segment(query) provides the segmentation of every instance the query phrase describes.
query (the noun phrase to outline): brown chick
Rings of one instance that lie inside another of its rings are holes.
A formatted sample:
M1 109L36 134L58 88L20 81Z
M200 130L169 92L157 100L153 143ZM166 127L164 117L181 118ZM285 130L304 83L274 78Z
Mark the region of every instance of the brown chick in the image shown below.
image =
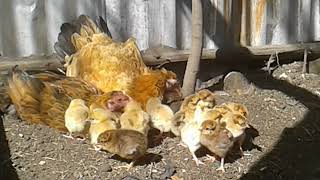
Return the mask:
M98 143L98 138L100 134L107 130L117 129L118 128L115 115L110 111L108 111L102 108L95 108L94 106L90 106L90 113L89 117L91 120L91 125L89 131L90 138L91 144L93 144L95 148L95 150L100 150L96 147L97 141Z
M187 146L193 157L197 165L197 166L204 163L199 160L196 156L195 153L201 146L201 140L200 142L201 133L200 128L201 130L201 124L198 122L194 120L192 121L188 121L183 123L181 129L180 133L181 137L181 141ZM212 110L208 111L202 116L204 122L207 119L217 119L222 117L222 115L220 112Z
M73 99L70 103L70 104L65 113L65 126L68 130L69 131L69 135L64 137L66 137L73 138L72 133L79 133L83 135L85 134L86 127L88 127L87 125L89 124L88 119L89 109L86 105L84 100L80 99Z
M216 170L222 170L220 171L225 172L224 165L224 160L228 152L232 147L234 142L233 137L231 132L226 129L225 124L226 123L220 123L219 121L215 120L207 120L202 123L201 128L201 133L200 140L201 144L207 148L209 150L221 158L221 160L220 167Z
M121 129L129 129L138 131L147 136L148 132L150 128L149 126L150 116L144 111L143 110L140 104L134 100L132 98L129 103L125 106L124 111L124 112L120 117L120 121Z
M235 111L237 104L234 107L233 105L227 106L227 105L215 107L214 109L224 113L223 118L222 116L221 122L222 122L226 123L226 127L232 134L234 138L235 143L239 146L241 155L243 155L242 145L245 139L246 134L245 133L245 129L250 127L247 120L247 117L243 116L249 114L244 106L238 106L241 107L238 111Z
M126 167L129 169L128 170L134 166L135 161L142 157L146 152L148 144L147 143L147 137L143 134L139 132L134 130L122 129L119 129L115 130L108 130L99 135L98 140L98 146L102 149L114 154L116 154L123 158L128 159L133 161L129 165L125 166L119 166L122 167Z
M171 129L172 122L171 122L174 115L174 114L171 108L167 105L162 104L160 98L156 97L153 97L149 99L146 106L146 111L150 116L151 126L159 130L160 132L159 138L161 138L164 132L169 132Z

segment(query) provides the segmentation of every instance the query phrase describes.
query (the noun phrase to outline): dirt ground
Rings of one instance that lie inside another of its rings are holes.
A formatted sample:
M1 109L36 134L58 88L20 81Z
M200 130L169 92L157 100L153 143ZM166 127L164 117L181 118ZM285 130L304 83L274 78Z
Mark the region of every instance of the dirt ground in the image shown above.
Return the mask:
M223 174L215 170L219 165L219 161L211 162L205 160L205 149L200 150L198 154L201 160L205 161L207 165L196 166L188 150L182 146L178 146L179 137L168 137L160 143L152 142L152 134L150 140L150 146L147 156L130 171L123 169L115 169L114 167L128 163L106 152L95 152L88 142L82 142L65 138L57 131L41 125L28 124L18 119L12 108L5 114L0 127L1 142L0 147L1 151L1 175L8 175L6 179L124 179L128 180L139 179L166 179L172 176L185 179L287 179L320 179L320 75L306 74L304 78L301 73L301 62L284 65L274 71L272 77L260 70L242 72L256 87L254 93L245 95L218 96L218 103L229 101L242 103L248 107L250 124L255 128L247 131L248 137L244 147L246 156L242 157L230 156L225 165L227 172Z

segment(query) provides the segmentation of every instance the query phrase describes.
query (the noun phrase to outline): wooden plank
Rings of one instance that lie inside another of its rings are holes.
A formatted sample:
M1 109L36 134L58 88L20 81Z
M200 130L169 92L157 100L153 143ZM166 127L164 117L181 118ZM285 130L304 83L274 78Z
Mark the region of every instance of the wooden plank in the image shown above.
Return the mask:
M15 65L19 65L22 69L31 70L54 70L57 68L62 67L62 65L59 61L57 57L54 55L50 56L36 56L24 57L14 58L4 57L0 57L0 72L2 71L6 71L15 66Z
M313 43L298 44L278 45L272 45L253 47L242 47L243 50L245 48L249 51L242 51L252 59L249 60L265 60L264 56L268 56L277 52L279 54L286 53L285 58L300 58L300 56L302 61L304 49L308 49L312 53L320 54L320 42ZM0 71L6 71L16 65L18 65L24 69L29 70L53 70L57 68L63 68L62 64L61 64L56 56L52 55L53 56L34 56L22 58L10 58L0 57ZM180 62L187 61L190 54L190 50L176 50L173 48L164 47L160 47L155 49L147 50L142 52L142 56L144 60L147 65L158 65L163 63L167 61L170 62ZM204 60L215 60L218 51L227 51L230 49L203 49L201 59ZM233 50L238 50L241 48L236 48ZM234 54L230 55L234 57ZM228 53L225 54L228 55Z
M304 49L308 49L312 53L320 53L320 42L315 42L313 43L297 44L275 45L271 45L252 47L242 47L242 49L247 49L249 53L245 55L252 56L252 60L256 60L265 59L258 56L269 56L277 52L278 54L285 53L293 53L291 57L295 57L303 55ZM147 65L157 65L162 63L166 61L175 62L187 61L190 54L190 50L170 50L167 48L161 48L166 50L161 52L160 47L157 51L153 49L151 52L147 52L142 55ZM201 59L204 60L215 60L217 56L216 55L219 50L218 49L203 49ZM232 51L240 50L240 48L236 48ZM290 58L290 54L285 56ZM223 49L219 49L222 51ZM225 49L227 51L229 49ZM243 50L240 51L244 52Z

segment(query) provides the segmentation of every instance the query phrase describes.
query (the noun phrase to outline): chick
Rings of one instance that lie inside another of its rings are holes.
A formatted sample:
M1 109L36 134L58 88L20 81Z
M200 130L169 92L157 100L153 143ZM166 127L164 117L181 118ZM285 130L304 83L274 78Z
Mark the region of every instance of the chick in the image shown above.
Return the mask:
M209 150L221 158L220 167L216 170L222 170L220 171L225 172L224 165L224 160L228 152L232 147L234 143L233 137L231 132L226 129L224 121L222 124L219 120L207 120L202 123L201 128L201 132L200 141L202 145L203 145Z
M215 98L214 94L211 91L204 89L197 92L193 95L191 97L187 97L183 103L181 107L181 111L185 111L187 120L188 119L192 119L200 123L203 121L203 116L206 111L213 108L216 104Z
M245 139L246 134L245 133L245 129L250 127L247 120L248 112L247 108L243 105L235 103L225 103L223 104L214 108L214 109L223 113L223 118L222 116L221 122L227 123L226 124L226 129L227 129L232 133L235 142L239 147L241 155L243 155L242 145Z
M150 116L151 125L160 131L160 136L159 134L158 138L161 138L164 132L169 132L171 129L172 122L171 121L174 115L173 111L172 110L169 106L162 104L160 99L157 97L153 97L149 99L146 105L146 111Z
M143 110L140 104L132 99L131 99L129 103L126 105L124 109L124 113L120 116L120 121L121 129L129 129L138 131L142 133L147 136L148 132L150 128L149 126L150 116L144 111Z
M200 126L197 122L193 121L195 122L189 122L183 125L183 126L181 129L181 140L188 148L191 153L193 158L196 163L197 167L198 166L201 164L205 164L197 158L195 154L196 151L201 147L200 140L200 134L201 136L200 130Z
M234 113L240 114L246 118L248 118L249 112L248 114L248 109L243 105L239 103L229 102L228 103L224 103L219 106L221 108L228 109L228 111L232 111Z
M246 128L249 128L249 123L248 125L247 119L246 117L240 114L238 114L231 112L227 112L229 113L224 114L221 120L221 122L225 122L226 124L226 128L233 134L234 138L237 138L241 136L244 132Z
M108 130L99 135L98 140L98 146L102 149L114 154L116 154L123 158L133 160L129 165L125 166L118 166L121 167L126 167L129 169L128 170L134 166L135 161L142 157L146 152L148 144L147 143L147 137L143 134L139 132L134 130L122 129L118 129L114 130Z
M89 116L91 120L91 124L89 130L90 139L91 145L92 143L95 149L96 150L100 150L96 147L97 141L98 143L98 138L100 134L107 130L117 129L118 127L115 118L116 118L111 111L108 111L102 108L95 108L94 106L90 106L90 114Z
M215 98L213 93L208 90L204 89L199 91L194 94L187 96L182 103L182 104L179 111L175 114L172 120L172 131L176 136L180 136L180 133L181 129L186 123L195 121L199 124L201 124L204 120L204 119L206 112L213 108L216 104Z
M87 125L89 125L88 116L89 112L89 108L86 105L84 100L80 99L73 99L70 103L65 113L65 126L68 130L69 131L69 135L64 137L66 137L73 138L72 133L79 133L83 135L85 134L85 130L87 129Z

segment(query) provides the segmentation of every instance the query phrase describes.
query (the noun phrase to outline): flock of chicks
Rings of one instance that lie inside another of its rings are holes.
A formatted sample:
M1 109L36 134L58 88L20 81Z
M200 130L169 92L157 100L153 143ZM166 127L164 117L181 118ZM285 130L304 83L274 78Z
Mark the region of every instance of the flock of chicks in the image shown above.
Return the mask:
M123 158L133 160L128 166L123 166L130 169L134 165L135 161L142 157L146 153L148 145L148 133L151 127L159 130L160 134L156 139L162 137L165 132L172 132L175 136L180 136L183 144L188 147L197 165L204 164L196 157L195 152L203 145L213 153L221 158L221 166L217 169L225 172L224 165L224 159L229 151L233 146L237 146L242 154L241 146L245 137L244 130L249 126L247 121L248 111L246 107L240 104L234 103L225 103L220 105L216 105L214 93L208 90L201 90L185 98L178 112L174 113L170 107L162 103L160 97L153 97L148 100L146 106L146 111L144 111L140 104L121 91L114 91L108 101L107 109L93 103L87 108L85 101L81 99L73 99L65 113L65 125L71 135L67 136L72 138L72 134L88 135L90 139L90 143L94 146L95 150L104 150L118 155ZM212 159L215 157L207 155Z

